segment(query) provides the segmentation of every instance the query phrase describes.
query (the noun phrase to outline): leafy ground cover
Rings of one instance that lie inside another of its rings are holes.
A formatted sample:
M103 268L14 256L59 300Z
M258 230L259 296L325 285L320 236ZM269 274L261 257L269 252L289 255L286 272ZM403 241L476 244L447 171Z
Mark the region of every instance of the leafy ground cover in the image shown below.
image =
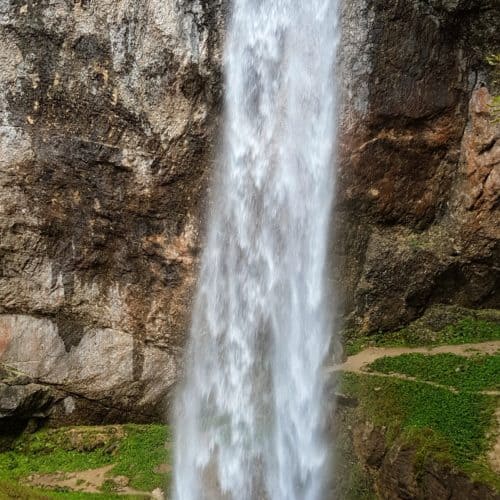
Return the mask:
M157 488L165 489L170 478L170 431L163 425L130 425L120 426L90 427L50 430L43 430L36 433L22 436L15 442L11 450L0 454L0 499L9 498L37 499L42 498L67 498L72 500L111 499L124 498L116 494L116 484L112 479L122 475L127 478L128 487L136 491L150 492ZM67 473L95 469L108 465L115 465L108 473L109 479L103 484L100 493L73 492L65 488L58 488L54 491L35 489L27 489L28 478L34 474ZM126 498L145 498L139 495L131 495ZM15 497L16 488L22 493Z
M359 411L375 424L386 429L386 437L389 445L397 439L408 443L415 447L417 464L423 464L430 460L435 460L455 466L467 473L475 479L480 480L498 489L500 485L499 477L489 467L486 456L495 436L491 432L495 425L495 412L498 402L498 398L469 391L455 392L422 382L354 373L343 373L342 378L343 392L357 398L360 403ZM416 370L416 374L422 375L421 370Z
M470 357L466 357L453 354L439 354L431 355L415 353L416 354L405 354L395 357L383 357L370 364L367 370L386 374L393 373L406 375L426 381L433 382L452 387L456 389L469 391L500 390L500 355L478 355Z
M347 355L353 355L368 347L393 347L402 346L415 347L422 346L455 345L495 340L500 340L500 311L495 310L473 311L456 307L434 306L425 316L406 327L395 332L381 333L368 336L359 336L354 332L347 336L345 346Z

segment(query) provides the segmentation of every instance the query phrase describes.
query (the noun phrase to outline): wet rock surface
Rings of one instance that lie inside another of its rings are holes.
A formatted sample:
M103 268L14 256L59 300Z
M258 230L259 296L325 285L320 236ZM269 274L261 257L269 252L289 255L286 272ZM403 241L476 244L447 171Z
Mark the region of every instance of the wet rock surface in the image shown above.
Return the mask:
M338 203L336 218L337 236L335 249L339 270L336 277L345 291L343 308L351 327L368 332L395 329L422 315L429 306L436 303L455 304L470 307L499 307L498 182L500 125L492 122L489 91L498 91L484 61L487 54L499 52L500 38L493 27L499 23L499 12L494 2L425 2L401 0L396 2L361 2L348 12L351 24L359 26L369 21L364 37L352 30L346 32L345 72L349 75L340 148L341 154Z

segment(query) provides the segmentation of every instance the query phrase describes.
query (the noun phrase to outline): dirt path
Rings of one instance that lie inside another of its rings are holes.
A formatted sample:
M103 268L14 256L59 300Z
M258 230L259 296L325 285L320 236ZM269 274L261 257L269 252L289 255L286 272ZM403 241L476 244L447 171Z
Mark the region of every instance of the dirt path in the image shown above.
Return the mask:
M439 354L446 353L455 354L463 356L472 356L478 354L494 354L500 351L500 341L490 341L486 342L457 345L446 345L431 347L418 347L414 348L404 347L374 347L366 349L355 355L351 356L343 363L332 366L328 371L342 371L362 373L366 374L365 367L382 357L395 357L404 354L418 353L429 354Z
M366 367L378 359L385 357L394 357L405 354L417 353L428 354L436 354L449 353L468 357L478 354L492 355L500 352L500 341L490 341L486 342L457 345L447 345L431 347L420 347L414 348L402 347L386 348L382 347L378 348L368 348L355 355L348 357L344 363L338 364L329 368L328 372L341 371L359 373L366 375L416 381L452 391L453 392L458 392L456 389L433 382L420 380L403 374L372 372L366 371ZM500 406L496 413L497 426L493 432L496 436L495 443L488 454L487 458L491 466L494 471L500 473ZM492 396L500 396L500 391L479 391L479 393Z
M102 493L102 487L107 480L113 482L113 489L117 494L124 495L133 495L145 498L151 498L156 499L160 498L156 492L150 493L133 489L128 486L129 480L126 476L110 476L109 474L114 467L114 463L100 468L73 472L61 472L31 475L27 479L28 484L39 487L51 489L66 488L73 491L91 493Z

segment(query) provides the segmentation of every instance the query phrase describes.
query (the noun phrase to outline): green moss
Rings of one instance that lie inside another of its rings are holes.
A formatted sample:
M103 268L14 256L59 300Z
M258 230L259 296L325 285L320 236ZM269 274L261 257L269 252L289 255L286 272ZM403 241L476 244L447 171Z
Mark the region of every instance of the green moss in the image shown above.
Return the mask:
M480 477L496 488L500 487L500 479L490 471L484 460L484 455L490 447L492 438L490 432L494 424L494 414L498 403L497 398L470 392L455 393L446 389L432 386L425 383L373 376L345 373L343 377L343 388L344 392L358 398L360 402L359 412L375 424L387 429L386 435L389 445L397 439L415 446L417 463L423 464L431 459L453 465L466 472L475 471L475 477Z
M331 478L334 478L334 483L333 498L340 498L344 500L377 500L377 496L375 493L372 479L369 474L362 466L353 448L352 424L355 420L355 409L347 407L340 407L336 409L335 418L335 457L333 461L334 468L331 473Z
M166 444L170 439L170 430L164 425L127 425L126 426L90 427L50 430L43 430L31 435L25 435L16 440L11 450L0 454L0 481L19 482L31 474L80 471L102 467L106 465L116 465L109 474L111 478L116 475L124 475L128 477L132 488L143 491L151 491L156 488L165 488L169 479L168 475L156 472L157 467L170 461L170 451ZM120 498L113 494L107 482L101 495L70 492L51 492L46 494L50 497L78 499L98 498L103 499Z
M374 492L373 487L370 481L367 477L367 473L363 469L359 463L353 463L350 468L346 471L346 474L343 479L349 486L346 490L341 498L345 500L376 500L378 498Z
M380 333L369 336L358 336L352 332L346 336L346 354L351 355L355 354L368 347L421 346L446 345L454 345L495 340L500 340L500 311L494 310L482 310L474 311L452 306L435 306L429 309L423 317L404 328L395 332Z
M469 391L494 390L500 389L500 355L479 355L467 357L450 354L442 354L430 355L413 353L394 357L388 357L380 358L368 366L369 370L384 373L399 373L423 380L449 386L457 389Z

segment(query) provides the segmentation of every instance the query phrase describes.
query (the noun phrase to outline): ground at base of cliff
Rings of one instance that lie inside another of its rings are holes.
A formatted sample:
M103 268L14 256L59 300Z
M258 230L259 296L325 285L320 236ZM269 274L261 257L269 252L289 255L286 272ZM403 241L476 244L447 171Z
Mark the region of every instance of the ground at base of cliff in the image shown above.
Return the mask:
M160 425L115 425L98 427L78 427L44 430L31 434L24 434L13 443L10 450L0 453L0 500L15 499L29 500L50 499L87 500L96 499L109 500L120 498L143 499L147 498L160 499L164 498L162 491L167 490L171 472L171 436L168 427Z
M500 327L489 327L488 341L484 339L483 323L475 331L471 327L463 338L467 343L452 342L449 346L437 340L427 347L421 347L415 342L409 347L398 341L397 347L369 347L349 357L341 364L332 368L339 374L338 386L345 400L356 402L356 407L340 418L347 422L350 438L344 450L351 454L353 448L359 471L355 480L370 485L371 490L358 497L345 496L350 499L397 498L497 499L500 491L500 340L496 340ZM483 342L472 343L474 331Z
M410 499L497 500L500 487L500 315L497 311L469 311L456 308L442 308L399 332L354 341L352 355L342 364L332 368L340 374L335 388L348 404L341 417L346 437L335 436L344 470L331 476L346 478L332 497L338 500ZM171 473L171 436L168 427L160 425L113 425L109 426L50 429L22 435L12 445L10 450L0 453L0 499L80 499L157 498L160 490L168 492Z

